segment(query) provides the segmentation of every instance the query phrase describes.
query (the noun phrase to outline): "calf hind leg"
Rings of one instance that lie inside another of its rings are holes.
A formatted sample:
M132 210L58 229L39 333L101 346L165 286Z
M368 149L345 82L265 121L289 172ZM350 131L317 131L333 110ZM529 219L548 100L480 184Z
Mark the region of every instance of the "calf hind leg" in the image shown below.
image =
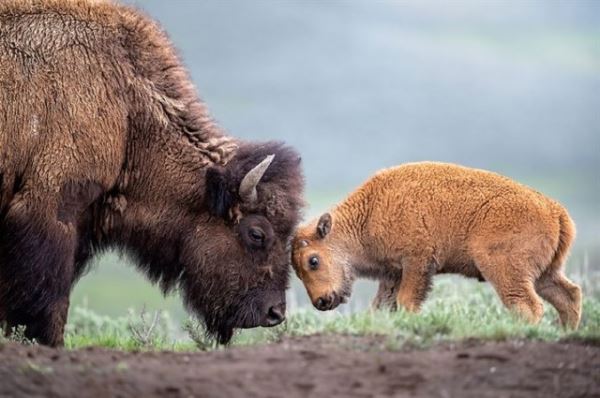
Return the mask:
M518 263L509 263L507 259L500 259L496 258L493 266L489 265L480 265L479 267L484 278L489 281L496 291L504 305L523 319L531 323L535 324L539 322L543 316L544 310L543 304L535 289L532 276L522 271L528 268Z
M555 307L559 314L561 324L565 327L576 329L579 325L581 314L582 296L580 287L576 285L569 280L559 271L548 270L535 282L535 288L539 295Z

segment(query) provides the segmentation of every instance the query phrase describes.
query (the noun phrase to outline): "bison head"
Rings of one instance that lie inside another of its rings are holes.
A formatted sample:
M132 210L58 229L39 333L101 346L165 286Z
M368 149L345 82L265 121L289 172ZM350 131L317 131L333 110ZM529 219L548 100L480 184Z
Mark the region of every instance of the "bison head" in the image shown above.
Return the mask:
M268 143L262 145L242 144L232 159L224 166L212 166L206 170L203 216L194 223L194 230L185 238L180 256L184 274L180 280L188 307L203 319L208 332L217 336L220 343L227 343L232 337L234 328L245 328L277 325L285 319L285 291L288 286L291 237L299 220L302 206L303 178L298 154L289 148L276 143Z

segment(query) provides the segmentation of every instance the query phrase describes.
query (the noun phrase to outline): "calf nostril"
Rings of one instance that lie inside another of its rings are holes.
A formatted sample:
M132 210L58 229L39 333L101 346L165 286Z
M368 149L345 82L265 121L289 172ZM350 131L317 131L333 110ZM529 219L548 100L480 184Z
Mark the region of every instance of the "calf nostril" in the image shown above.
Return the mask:
M328 304L329 300L324 298L325 297L322 297L318 298L315 305L317 309L321 310L325 310Z
M319 309L320 309L324 306L324 302L323 298L318 298L316 302L316 305L315 306Z

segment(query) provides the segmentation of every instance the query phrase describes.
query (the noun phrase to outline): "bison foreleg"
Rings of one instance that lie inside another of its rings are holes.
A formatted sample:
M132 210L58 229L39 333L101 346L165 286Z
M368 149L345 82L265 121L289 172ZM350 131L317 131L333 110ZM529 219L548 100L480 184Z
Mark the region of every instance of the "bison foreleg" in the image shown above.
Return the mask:
M57 220L55 215L36 206L21 196L12 203L0 225L0 286L4 287L0 293L0 303L4 303L7 326L12 327L23 324L26 328L25 333L27 337L48 345L61 345L63 341L63 332L68 306L68 299L73 281L73 264L76 232L72 224L65 224Z

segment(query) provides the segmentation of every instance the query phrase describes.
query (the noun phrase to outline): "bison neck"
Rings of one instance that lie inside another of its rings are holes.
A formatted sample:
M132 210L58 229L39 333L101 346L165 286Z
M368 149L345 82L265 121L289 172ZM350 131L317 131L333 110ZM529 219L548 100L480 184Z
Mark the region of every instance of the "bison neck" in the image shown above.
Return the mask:
M126 156L127 161L115 185L100 201L95 222L95 235L101 234L95 245L101 248L117 248L130 255L139 269L147 275L152 282L158 283L165 292L177 286L184 269L181 259L182 241L194 233L194 225L209 222L210 216L203 211L203 203L205 187L204 178L206 168L233 155L234 141L216 131L211 134L203 134L204 141L190 142L188 137L175 132L163 133L158 137L145 136L131 137L132 143ZM140 140L145 140L144 145L140 145Z

